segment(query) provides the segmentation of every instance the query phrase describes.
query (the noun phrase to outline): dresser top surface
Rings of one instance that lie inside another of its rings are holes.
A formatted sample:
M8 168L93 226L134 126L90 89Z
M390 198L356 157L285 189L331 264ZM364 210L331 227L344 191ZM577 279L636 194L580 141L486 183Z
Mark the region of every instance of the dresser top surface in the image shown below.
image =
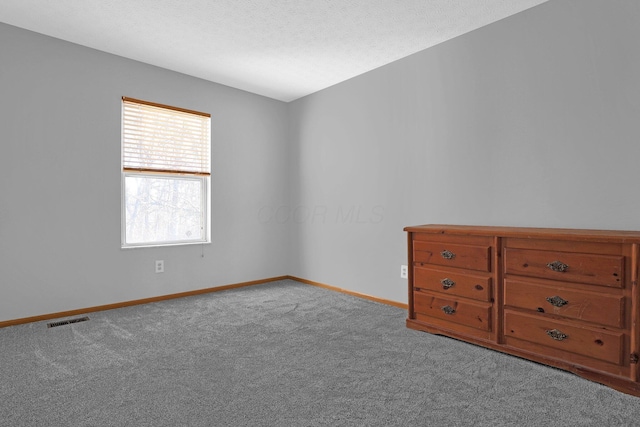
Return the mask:
M524 238L567 239L576 240L633 243L640 243L640 231L606 230L580 229L552 228L516 227L498 226L447 225L444 224L429 224L423 225L405 227L403 231L448 235L467 235Z

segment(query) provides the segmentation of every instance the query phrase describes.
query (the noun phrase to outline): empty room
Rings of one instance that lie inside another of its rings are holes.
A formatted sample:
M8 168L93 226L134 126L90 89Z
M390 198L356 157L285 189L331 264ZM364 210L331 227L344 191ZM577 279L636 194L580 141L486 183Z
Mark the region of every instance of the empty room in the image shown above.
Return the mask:
M640 2L636 0L374 0L370 1L140 0L3 0L0 4L0 426L180 426L637 425L640 414L640 206L636 163L640 157Z

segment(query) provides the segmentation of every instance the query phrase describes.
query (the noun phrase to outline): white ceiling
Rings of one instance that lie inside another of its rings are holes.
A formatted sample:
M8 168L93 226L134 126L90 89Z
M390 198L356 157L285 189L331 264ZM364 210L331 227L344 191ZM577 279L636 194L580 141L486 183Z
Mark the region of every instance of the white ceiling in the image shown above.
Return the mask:
M0 21L12 25L100 50L284 101L294 100L542 3L548 0L0 0Z

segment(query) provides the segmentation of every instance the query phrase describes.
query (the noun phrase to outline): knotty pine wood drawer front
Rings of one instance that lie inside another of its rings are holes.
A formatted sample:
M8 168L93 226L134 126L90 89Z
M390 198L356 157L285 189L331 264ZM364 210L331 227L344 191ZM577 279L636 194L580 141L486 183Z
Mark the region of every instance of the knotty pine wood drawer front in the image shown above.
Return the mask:
M423 265L428 264L467 269L486 272L490 271L490 246L480 246L434 241L426 241L414 240L413 245L414 250L413 257L415 265Z
M624 295L593 291L601 288L585 285L580 288L570 284L563 286L554 285L552 281L544 284L525 279L510 279L504 279L504 304L508 307L514 307L536 312L541 312L606 326L625 328Z
M458 324L485 331L491 331L491 304L478 302L476 303L456 298L451 298L444 295L433 294L417 290L414 294L414 309L416 313Z
M569 282L583 283L618 288L624 287L624 257L620 255L609 255L522 249L507 248L503 252L505 273L517 275Z
M515 338L534 343L539 345L537 352L554 357L558 356L552 351L555 349L577 354L611 363L618 365L622 365L622 357L625 346L624 342L625 336L623 332L583 326L578 324L552 319L537 315L531 315L505 310L504 332L506 336Z
M418 290L422 289L442 293L448 295L460 296L486 302L490 301L491 289L491 278L485 275L475 274L469 274L454 270L437 269L426 267L414 267L414 289Z

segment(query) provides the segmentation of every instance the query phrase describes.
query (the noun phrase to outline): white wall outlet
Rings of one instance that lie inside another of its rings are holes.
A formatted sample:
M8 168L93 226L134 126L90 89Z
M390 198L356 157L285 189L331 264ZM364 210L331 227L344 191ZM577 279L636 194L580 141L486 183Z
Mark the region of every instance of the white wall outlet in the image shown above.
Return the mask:
M156 260L155 263L155 272L158 273L164 273L164 261L162 260Z
M400 276L401 278L406 279L408 278L408 266L406 265L401 265Z

